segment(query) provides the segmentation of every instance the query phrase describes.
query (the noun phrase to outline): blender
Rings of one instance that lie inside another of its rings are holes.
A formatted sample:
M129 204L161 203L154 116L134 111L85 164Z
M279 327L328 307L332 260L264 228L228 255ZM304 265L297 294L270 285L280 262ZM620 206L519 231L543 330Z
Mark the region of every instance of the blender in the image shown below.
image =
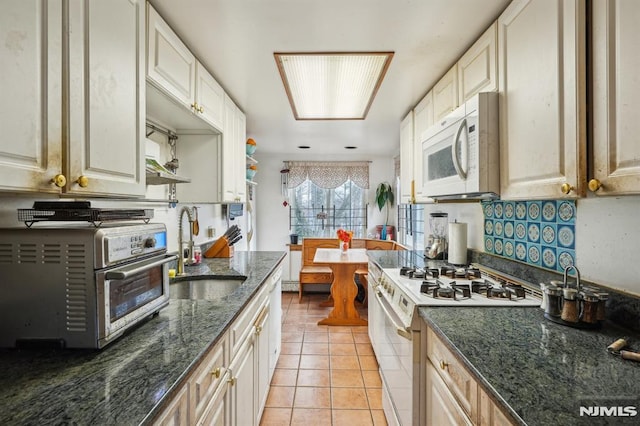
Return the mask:
M448 214L441 212L434 212L430 214L429 224L431 233L428 238L427 246L425 250L425 256L430 259L442 259L446 258L447 244Z

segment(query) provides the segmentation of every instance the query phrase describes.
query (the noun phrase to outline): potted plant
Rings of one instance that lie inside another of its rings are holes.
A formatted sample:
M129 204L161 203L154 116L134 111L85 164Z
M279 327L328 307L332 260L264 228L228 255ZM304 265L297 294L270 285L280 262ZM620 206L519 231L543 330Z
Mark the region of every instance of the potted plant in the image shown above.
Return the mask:
M389 208L394 202L394 196L391 185L387 182L383 182L378 185L376 192L376 202L381 212L386 205L386 212L385 221L382 227L380 237L383 241L386 239L388 218L389 214Z

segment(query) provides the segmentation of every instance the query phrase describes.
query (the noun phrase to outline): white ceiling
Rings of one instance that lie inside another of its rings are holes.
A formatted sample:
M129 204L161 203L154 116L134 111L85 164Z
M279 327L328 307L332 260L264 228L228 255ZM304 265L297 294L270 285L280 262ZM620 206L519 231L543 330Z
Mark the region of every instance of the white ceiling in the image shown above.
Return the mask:
M348 154L343 146L352 145L359 147L351 155L366 156L395 155L399 148L399 127L401 120L439 78L496 18L511 0L178 0L150 0L153 5L247 115L247 136L255 139L261 152L290 154L302 151L297 145L310 145L312 149L304 151L307 155ZM319 51L394 51L395 55L366 119L349 121L295 121L274 60L273 52L298 52Z

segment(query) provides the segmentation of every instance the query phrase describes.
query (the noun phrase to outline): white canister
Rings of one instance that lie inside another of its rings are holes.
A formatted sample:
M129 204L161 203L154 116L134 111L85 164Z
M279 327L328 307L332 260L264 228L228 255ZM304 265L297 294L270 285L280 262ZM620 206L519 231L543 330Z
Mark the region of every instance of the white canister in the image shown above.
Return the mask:
M462 223L454 222L449 224L448 232L449 238L449 244L448 259L449 263L456 265L467 265L467 223Z

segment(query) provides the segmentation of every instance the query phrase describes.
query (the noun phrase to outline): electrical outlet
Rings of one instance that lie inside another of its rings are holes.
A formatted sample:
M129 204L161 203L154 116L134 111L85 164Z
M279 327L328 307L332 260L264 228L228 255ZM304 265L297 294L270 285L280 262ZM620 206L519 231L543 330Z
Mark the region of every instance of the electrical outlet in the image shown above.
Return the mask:
M213 227L211 226L207 228L207 234L208 238L212 238L215 237L216 233L216 229Z

